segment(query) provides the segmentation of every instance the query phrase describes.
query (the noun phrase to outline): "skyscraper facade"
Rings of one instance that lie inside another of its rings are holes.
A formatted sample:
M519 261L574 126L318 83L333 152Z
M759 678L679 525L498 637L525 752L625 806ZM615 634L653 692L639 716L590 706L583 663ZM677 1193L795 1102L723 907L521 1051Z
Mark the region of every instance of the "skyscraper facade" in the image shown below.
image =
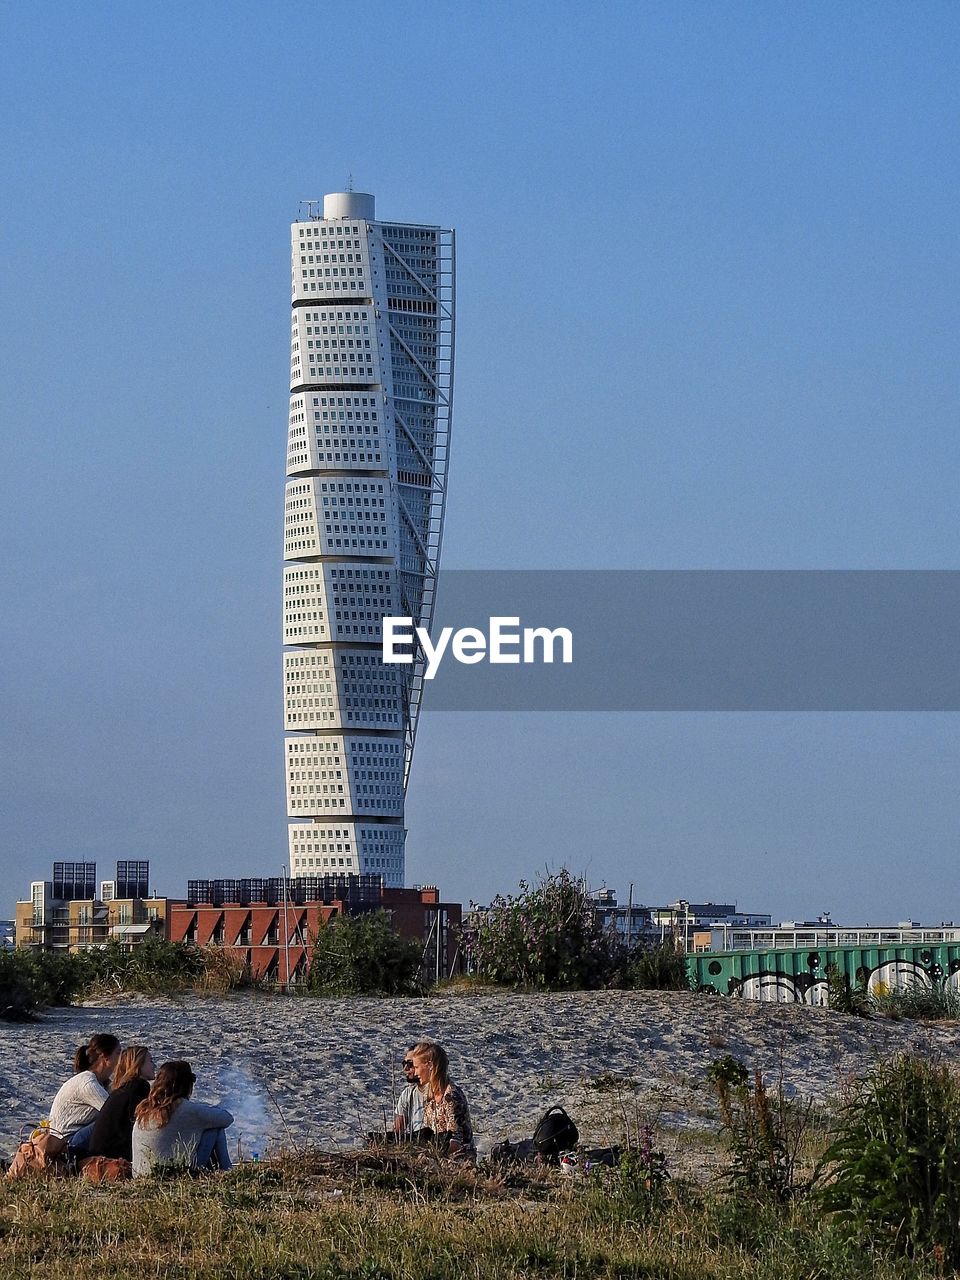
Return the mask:
M330 194L292 225L291 380L285 509L283 596L285 754L290 871L303 876L344 872L381 874L387 887L404 884L404 805L423 686L423 661L408 666L384 665L381 659L382 617L407 615L420 627L430 627L442 536L453 385L455 284L454 233L438 227L377 221L373 196L355 191Z

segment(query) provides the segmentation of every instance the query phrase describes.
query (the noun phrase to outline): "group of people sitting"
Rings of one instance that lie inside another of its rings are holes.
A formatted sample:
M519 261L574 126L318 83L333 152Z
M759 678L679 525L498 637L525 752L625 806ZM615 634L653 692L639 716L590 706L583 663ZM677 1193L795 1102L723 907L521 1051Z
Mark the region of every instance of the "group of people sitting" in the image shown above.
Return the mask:
M234 1118L225 1108L194 1102L191 1097L196 1078L188 1062L179 1060L165 1062L157 1068L146 1045L130 1045L121 1051L120 1041L113 1034L95 1034L74 1056L74 1075L59 1088L51 1107L48 1127L67 1144L67 1153L78 1161L95 1156L130 1161L134 1177L151 1173L155 1164L175 1162L199 1169L229 1169L231 1165L225 1133Z
M230 1169L226 1130L235 1119L227 1109L196 1102L191 1097L196 1078L188 1062L176 1059L155 1067L149 1048L134 1044L122 1049L117 1036L99 1032L74 1054L74 1074L61 1086L53 1100L49 1118L50 1132L67 1143L67 1153L79 1162L92 1156L130 1161L134 1177L151 1173L155 1165L174 1163L197 1169ZM463 1160L476 1160L471 1118L465 1094L450 1078L448 1055L442 1046L432 1041L421 1041L412 1046L403 1059L404 1086L397 1100L392 1137L396 1140L436 1144L444 1155Z
M470 1112L463 1090L450 1079L448 1055L442 1046L432 1041L421 1041L411 1047L404 1057L402 1065L405 1081L396 1104L394 1120L394 1138L421 1143L437 1143L444 1154L460 1159L475 1160L476 1156Z

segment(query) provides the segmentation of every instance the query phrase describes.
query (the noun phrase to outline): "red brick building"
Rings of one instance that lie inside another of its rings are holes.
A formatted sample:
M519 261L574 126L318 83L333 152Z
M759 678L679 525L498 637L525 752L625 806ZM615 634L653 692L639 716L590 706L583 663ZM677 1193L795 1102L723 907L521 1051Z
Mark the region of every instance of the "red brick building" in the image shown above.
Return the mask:
M170 940L222 946L236 957L253 979L284 983L302 980L308 968L317 931L336 915L385 909L399 935L423 942L423 977L428 983L461 970L458 941L463 907L459 903L441 902L437 887L383 889L378 878L349 876L327 883L300 880L276 881L191 881L187 901L168 900L166 915L166 935Z

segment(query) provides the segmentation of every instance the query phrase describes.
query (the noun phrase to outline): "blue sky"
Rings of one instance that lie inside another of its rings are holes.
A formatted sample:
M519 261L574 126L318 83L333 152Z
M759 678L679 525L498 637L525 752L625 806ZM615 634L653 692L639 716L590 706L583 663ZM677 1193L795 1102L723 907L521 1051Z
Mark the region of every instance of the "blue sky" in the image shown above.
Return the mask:
M417 4L105 4L0 5L0 242L4 352L0 377L0 861L10 902L57 857L151 857L158 889L181 893L188 875L273 872L285 860L279 606L288 355L289 224L302 200L354 183L376 194L380 216L455 225L458 235L457 383L445 564L489 568L952 568L958 565L958 149L960 11L953 4ZM844 919L960 918L954 875L960 825L960 724L954 715L434 715L424 712L408 803L408 879L478 900L561 861L644 901L714 897L793 919L827 908Z

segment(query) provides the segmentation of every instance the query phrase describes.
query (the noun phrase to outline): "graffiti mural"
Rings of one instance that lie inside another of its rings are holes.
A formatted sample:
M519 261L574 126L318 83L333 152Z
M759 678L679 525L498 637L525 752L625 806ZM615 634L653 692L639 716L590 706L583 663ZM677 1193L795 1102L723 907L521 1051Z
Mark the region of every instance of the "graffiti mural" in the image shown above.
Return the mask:
M854 948L832 948L821 951L780 950L702 953L689 957L691 974L696 987L746 1000L826 1006L829 1002L828 969L847 976L851 985L864 988L873 995L916 987L927 989L942 985L960 991L960 945L951 943L926 947Z
M870 972L867 979L867 989L869 994L874 995L886 992L918 987L929 989L933 986L933 974L920 963L899 959L881 964Z
M816 1005L827 1004L827 981L814 979L809 975L792 976L782 972L765 972L742 979L736 988L731 987L728 993L743 999L782 1003L801 1003ZM732 984L738 980L731 979Z

